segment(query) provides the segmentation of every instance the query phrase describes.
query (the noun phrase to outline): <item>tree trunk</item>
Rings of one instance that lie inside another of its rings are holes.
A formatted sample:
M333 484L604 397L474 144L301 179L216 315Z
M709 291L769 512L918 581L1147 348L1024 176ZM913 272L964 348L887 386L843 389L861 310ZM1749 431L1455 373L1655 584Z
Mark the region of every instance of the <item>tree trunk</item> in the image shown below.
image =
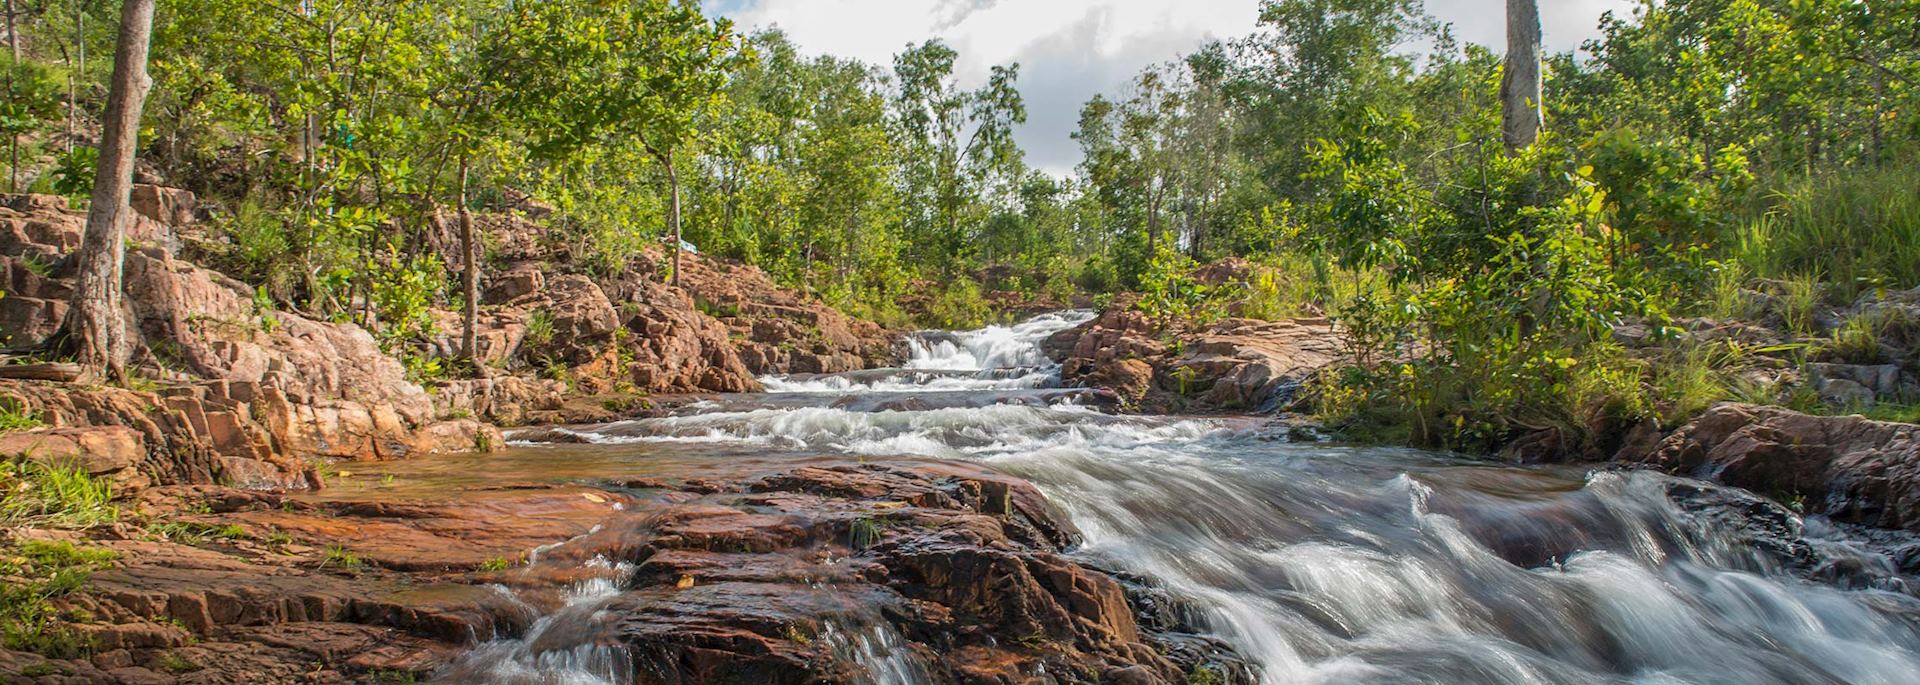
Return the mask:
M67 346L81 364L104 369L110 381L125 381L125 365L134 351L123 301L122 283L126 227L130 213L129 201L135 162L139 122L151 81L146 71L155 0L124 0L108 100L102 123L99 159L84 238L77 256L78 274L72 304L63 327Z
M5 0L4 9L6 16L6 27L8 34L8 43L12 59L17 64L21 58L13 0Z
M480 251L474 236L473 220L468 204L470 161L467 155L462 154L459 163L458 216L465 267L463 275L464 296L462 354L468 362L479 368L477 344L478 291Z
M670 204L669 219L672 236L672 266L671 283L677 287L681 282L682 260L681 189L672 153L670 150L663 155L663 162L666 166L670 189Z
M1542 59L1542 37L1537 0L1507 0L1507 29L1508 43L1501 89L1503 108L1503 137L1509 152L1532 146L1544 124Z

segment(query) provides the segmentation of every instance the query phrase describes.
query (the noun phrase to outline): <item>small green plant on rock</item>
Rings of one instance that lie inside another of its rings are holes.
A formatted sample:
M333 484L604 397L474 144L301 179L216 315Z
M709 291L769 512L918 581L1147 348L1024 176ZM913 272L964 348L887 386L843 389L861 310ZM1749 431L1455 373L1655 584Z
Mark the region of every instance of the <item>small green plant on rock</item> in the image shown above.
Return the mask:
M25 407L23 403L11 398L0 398L0 434L17 431L29 430L43 425L38 415Z
M862 517L850 523L848 543L850 547L856 551L863 551L876 545L884 538L884 528L882 522L874 518Z
M161 654L157 660L157 664L165 671L178 675L204 670L204 666L174 651L168 651Z
M0 499L0 527L29 526L67 528L86 528L118 520L119 512L113 504L111 487L77 467L64 465L51 465L30 461L0 461L0 491L5 493L4 499Z
M522 345L528 349L541 349L553 341L556 332L554 318L552 312L546 309L537 309L530 314L526 322L526 332L523 338Z
M108 567L119 556L110 550L77 546L69 541L31 540L12 549L0 550L0 575L19 581L0 584L0 648L30 652L57 659L81 657L93 648L90 639L62 623L53 601L80 591L95 571Z
M329 545L324 549L321 567L334 566L346 569L358 569L365 566L365 561L361 558L339 545Z

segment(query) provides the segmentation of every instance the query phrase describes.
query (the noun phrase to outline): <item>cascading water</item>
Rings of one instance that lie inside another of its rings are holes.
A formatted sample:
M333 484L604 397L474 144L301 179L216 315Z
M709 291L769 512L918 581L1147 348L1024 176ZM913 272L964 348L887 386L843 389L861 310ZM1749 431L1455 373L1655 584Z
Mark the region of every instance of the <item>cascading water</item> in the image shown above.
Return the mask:
M796 376L771 376L760 379L769 392L786 393L916 392L1011 390L1049 387L1059 384L1059 368L1039 349L1038 342L1057 332L1076 327L1094 318L1090 311L1070 311L1040 316L1012 326L995 326L968 332L923 331L909 335L906 344L909 355L903 368L844 374Z
M622 685L633 682L633 661L623 647L593 639L593 632L610 620L602 608L619 594L634 570L628 565L610 563L603 558L588 562L587 569L602 572L598 576L574 583L566 590L561 607L537 619L523 636L482 643L440 677L443 681L485 683L493 685ZM495 585L496 590L511 596L514 591Z
M605 449L644 449L648 443L751 445L763 451L911 454L982 462L1035 483L1070 516L1086 538L1076 553L1100 565L1149 579L1187 604L1196 621L1256 663L1262 683L1920 683L1920 608L1885 559L1841 543L1812 542L1866 579L1846 587L1803 580L1808 551L1793 516L1771 520L1782 535L1723 516L1713 499L1748 495L1654 474L1492 465L1412 450L1344 447L1277 440L1254 420L1114 416L1071 404L1025 401L976 375L1011 369L1056 373L1037 348L1040 340L1087 317L1073 313L974 332L915 336L911 369L866 376L768 380L814 399L710 404L680 415L626 422L580 431ZM839 629L835 650L865 668L875 683L925 683L928 677L884 626ZM986 400L924 407L864 406L855 399L914 390L982 393ZM519 665L539 662L511 648L496 663ZM966 388L942 385L958 377L983 384Z

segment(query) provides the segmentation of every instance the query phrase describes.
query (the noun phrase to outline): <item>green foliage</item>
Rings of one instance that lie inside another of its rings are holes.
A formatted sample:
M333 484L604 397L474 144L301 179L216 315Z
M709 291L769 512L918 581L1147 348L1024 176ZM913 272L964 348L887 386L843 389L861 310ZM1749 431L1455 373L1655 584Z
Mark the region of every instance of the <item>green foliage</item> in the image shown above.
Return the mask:
M986 300L979 286L971 280L962 278L948 281L943 289L939 290L929 304L923 322L927 326L946 329L971 329L985 326L997 318L990 302Z
M187 521L167 521L151 523L146 528L147 533L155 538L190 545L198 545L211 540L221 540L232 541L252 538L244 528L236 524L215 524Z
M1221 685L1222 679L1217 669L1207 664L1198 664L1188 674L1186 678L1186 685Z
M85 198L91 195L96 169L98 165L99 152L97 148L88 146L76 146L71 150L56 156L55 165L49 172L52 179L51 189L58 194L72 198Z
M848 546L857 552L865 550L874 546L884 539L885 523L873 518L862 517L849 523Z
M1220 313L1217 307L1212 307L1211 288L1196 281L1193 275L1195 265L1189 257L1162 244L1153 257L1141 278L1141 299L1137 306L1152 319L1163 324L1179 321L1193 320L1198 323L1205 323L1217 318Z
M526 331L522 344L528 349L539 350L551 343L555 334L555 323L553 315L550 310L542 308L531 312L526 322Z
M366 562L360 557L350 552L340 545L329 545L324 548L321 564L322 567L332 566L349 570L359 569L365 566Z
M0 527L32 526L36 527L85 528L110 523L118 519L119 511L112 503L112 493L109 484L94 478L76 465L45 464L35 461L0 461L0 491L7 494L0 502Z
M117 556L113 551L78 546L69 541L30 540L10 549L0 550L0 575L21 581L0 585L0 648L38 653L49 658L66 659L84 657L92 648L91 640L60 621L52 601L82 590L93 572L110 566Z
M167 651L160 654L156 663L164 670L175 675L190 673L203 670L204 666L174 651Z

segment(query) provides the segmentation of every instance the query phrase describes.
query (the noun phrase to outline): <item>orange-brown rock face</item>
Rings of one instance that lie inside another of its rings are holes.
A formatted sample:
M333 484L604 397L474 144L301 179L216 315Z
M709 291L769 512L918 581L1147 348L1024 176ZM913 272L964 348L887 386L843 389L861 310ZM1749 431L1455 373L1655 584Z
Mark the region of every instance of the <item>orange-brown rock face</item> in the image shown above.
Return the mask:
M1089 324L1057 334L1044 345L1051 356L1062 363L1063 380L1082 386L1108 388L1140 408L1164 411L1268 411L1288 401L1293 390L1313 375L1338 363L1344 358L1339 331L1326 319L1275 321L1226 319L1198 329L1163 330L1141 313L1122 303L1110 308Z
M1810 511L1853 523L1920 531L1920 430L1912 425L1873 421L1860 417L1820 417L1779 408L1725 403L1714 408L1658 442L1624 448L1616 460L1720 482L1781 498L1804 497Z
M150 489L137 506L176 525L161 532L122 528L98 532L83 544L114 549L121 559L62 607L92 617L79 627L99 645L90 658L55 662L57 667L96 683L170 682L169 652L200 666L192 682L360 683L371 678L438 675L444 683L493 683L520 666L512 656L598 650L638 684L858 683L871 675L851 651L874 635L887 635L890 662L935 683L1017 683L1046 672L1058 683L1180 683L1197 664L1235 664L1233 655L1215 642L1140 625L1127 586L1063 554L1074 536L1031 485L972 466L913 460L861 464L818 460L780 465L648 469L646 477L610 476L600 488L535 482L463 485L338 473L333 494L292 497L207 486ZM34 656L0 651L0 675L12 676L38 662ZM579 607L587 582L599 583L601 598Z

